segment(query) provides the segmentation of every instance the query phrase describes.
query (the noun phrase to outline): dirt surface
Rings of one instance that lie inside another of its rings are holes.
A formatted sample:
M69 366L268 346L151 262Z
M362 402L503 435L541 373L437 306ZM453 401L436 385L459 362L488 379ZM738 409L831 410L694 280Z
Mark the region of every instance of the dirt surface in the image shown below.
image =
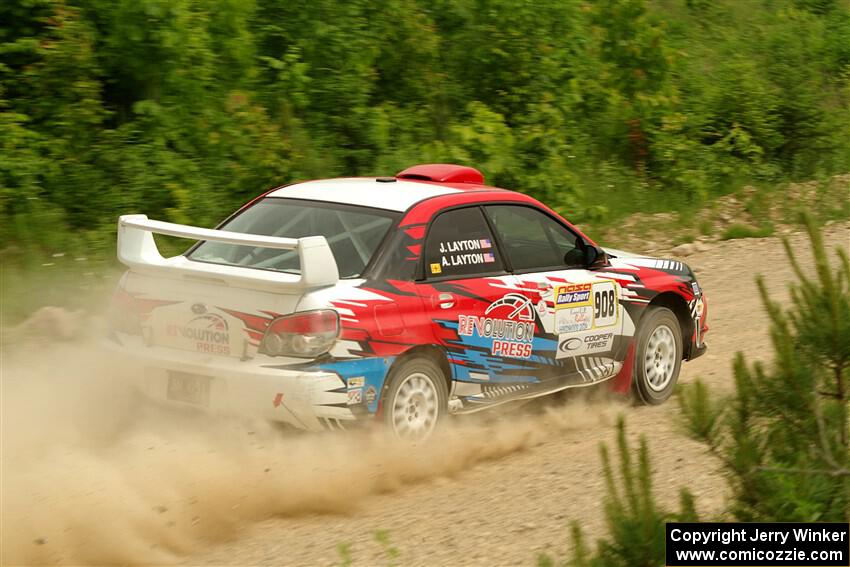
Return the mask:
M696 495L698 511L707 519L724 511L725 485L716 462L679 431L675 400L659 407L633 407L620 401L586 401L577 398L553 407L535 407L497 417L456 420L432 444L414 449L394 442L374 431L355 434L284 435L261 424L171 413L142 404L121 384L121 371L88 345L17 344L4 353L2 365L2 563L63 564L122 563L209 565L335 565L350 562L354 565L533 565L539 552L565 558L570 550L568 523L579 520L591 541L604 534L604 492L598 444L612 441L617 414L625 413L630 436L646 435L653 460L656 489L662 501L672 506L685 485ZM766 322L753 277L764 273L771 295L785 299L792 274L778 238L723 241L684 258L696 271L709 303L709 352L682 367L682 383L702 376L717 392L731 389L731 357L742 349L751 361L769 356ZM843 222L825 228L828 247L850 246L850 224ZM806 235L793 234L790 242L807 268L811 262Z
M678 257L688 256L693 253L707 251L715 242L747 236L760 237L791 234L801 230L799 216L801 206L821 222L838 219L847 219L850 212L850 174L841 174L819 181L786 184L769 191L748 185L735 192L711 201L700 207L676 212L650 213L635 213L602 229L589 231L598 241L618 249L638 251L655 256L672 252Z

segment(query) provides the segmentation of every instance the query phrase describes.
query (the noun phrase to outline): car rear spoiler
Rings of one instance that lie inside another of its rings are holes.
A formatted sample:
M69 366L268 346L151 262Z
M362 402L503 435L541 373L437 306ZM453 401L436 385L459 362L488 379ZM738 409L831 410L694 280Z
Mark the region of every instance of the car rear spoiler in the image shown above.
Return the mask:
M158 275L172 274L205 277L225 282L261 287L273 290L282 287L312 288L334 285L339 279L338 267L325 236L313 236L296 239L248 234L189 226L148 219L146 215L120 215L118 222L118 259L133 271ZM165 258L160 254L152 233L202 241L213 241L239 245L297 251L300 263L300 275L263 269L195 261L190 260L183 256Z

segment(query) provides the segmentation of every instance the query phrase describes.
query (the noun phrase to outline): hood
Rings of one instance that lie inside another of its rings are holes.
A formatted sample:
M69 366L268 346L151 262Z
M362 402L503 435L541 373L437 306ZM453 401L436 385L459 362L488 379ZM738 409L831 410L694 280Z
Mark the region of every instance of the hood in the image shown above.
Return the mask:
M638 254L633 253L612 248L604 247L603 250L609 257L614 258L649 258L649 256Z

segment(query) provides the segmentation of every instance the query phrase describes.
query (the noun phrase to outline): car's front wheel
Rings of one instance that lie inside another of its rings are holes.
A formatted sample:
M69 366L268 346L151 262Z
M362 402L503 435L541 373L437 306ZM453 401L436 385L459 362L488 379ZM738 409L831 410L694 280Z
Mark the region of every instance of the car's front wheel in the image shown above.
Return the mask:
M430 358L416 357L402 362L390 374L382 405L384 421L393 433L402 439L413 440L424 440L432 434L438 423L447 414L447 390L446 381L442 371Z
M682 337L678 320L672 311L663 307L650 307L641 320L637 337L633 386L638 398L645 404L656 405L665 401L673 393L678 377L682 360Z

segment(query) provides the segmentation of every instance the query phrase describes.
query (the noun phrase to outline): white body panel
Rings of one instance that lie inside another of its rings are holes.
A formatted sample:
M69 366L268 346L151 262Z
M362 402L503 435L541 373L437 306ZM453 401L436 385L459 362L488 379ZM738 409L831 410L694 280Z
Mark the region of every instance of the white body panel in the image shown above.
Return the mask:
M422 183L398 180L386 183L378 182L373 178L344 178L326 180L310 181L280 188L268 194L272 197L281 197L339 203L371 207L395 211L405 211L414 204L422 200L441 195L459 192L458 189L427 183Z
M139 323L140 335L114 331L107 346L125 359L125 364L140 389L147 396L162 403L203 409L215 413L244 414L289 423L300 428L316 430L343 427L342 422L354 420L345 383L338 374L317 368L305 369L306 358L272 357L258 352L267 323L279 316L312 309L332 308L330 301L336 297L375 298L355 287L364 280L339 280L336 263L324 237L280 238L198 228L150 220L144 215L129 215L119 218L118 258L130 268L118 287L140 306ZM194 261L184 256L162 258L151 233L234 244L292 250L300 255L302 275ZM175 384L198 389L198 398L187 402L174 393ZM332 350L335 355L347 356L347 348L358 347L339 340Z
M269 290L300 289L334 285L339 279L337 264L326 240L322 235L297 239L247 234L187 226L148 219L146 215L122 215L118 223L118 259L134 272L158 275L170 278L191 277L205 277L244 287ZM152 233L168 235L195 240L216 241L239 245L245 245L296 251L299 255L301 274L297 275L274 271L194 261L182 256L165 258L161 255L153 238Z
M242 360L198 353L181 352L171 348L145 345L141 337L125 337L120 346L108 342L106 347L126 360L129 377L146 396L162 404L201 409L213 413L256 417L288 423L301 429L318 430L342 426L340 422L354 420L355 416L345 405L347 398L345 384L336 373L328 372L314 372L285 369L286 364L304 360L257 355L253 360ZM202 400L192 403L175 400L169 394L169 378L185 374L203 382L206 390Z
M251 334L251 329L228 313L229 310L265 318L269 317L268 313L286 315L296 311L303 296L300 291L292 290L288 293L276 293L270 290L258 289L248 290L219 281L195 278L190 280L129 272L122 285L126 291L143 300L167 299L171 303L156 308L141 323L143 333L150 345L169 346L183 350L210 351L216 349L219 355L248 358L255 354L260 338ZM223 318L227 329L228 339L221 342L221 348L216 348L217 340L195 341L192 345L182 338L177 326L200 330L209 326L203 320L193 324L198 315L192 311L192 305L204 305L204 313Z

